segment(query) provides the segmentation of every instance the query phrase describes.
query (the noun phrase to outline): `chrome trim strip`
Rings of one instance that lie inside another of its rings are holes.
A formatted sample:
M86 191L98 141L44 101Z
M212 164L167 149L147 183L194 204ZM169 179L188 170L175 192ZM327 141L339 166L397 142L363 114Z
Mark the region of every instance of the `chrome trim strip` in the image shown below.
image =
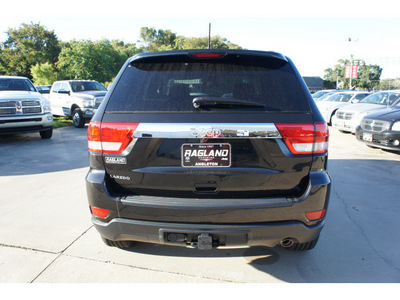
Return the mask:
M133 135L134 138L281 138L279 131L273 123L245 123L241 124L235 123L215 123L211 124L205 123L144 123L140 123L136 129Z

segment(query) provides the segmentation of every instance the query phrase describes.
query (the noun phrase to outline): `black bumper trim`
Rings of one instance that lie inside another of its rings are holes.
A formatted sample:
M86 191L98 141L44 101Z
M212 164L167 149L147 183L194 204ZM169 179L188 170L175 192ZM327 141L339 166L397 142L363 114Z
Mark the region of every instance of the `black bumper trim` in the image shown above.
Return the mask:
M242 224L238 225L226 224L198 224L176 223L169 223L133 220L119 218L115 218L109 222L102 222L96 219L92 218L93 224L102 237L113 241L128 240L161 244L165 244L186 246L190 243L178 243L169 242L166 237L168 233L179 233L196 236L202 234L209 234L215 239L222 241L221 246L248 246L263 245L273 247L277 245L285 238L290 238L299 243L305 243L316 239L319 235L324 225L324 221L312 226L306 226L300 222L293 221L256 224Z

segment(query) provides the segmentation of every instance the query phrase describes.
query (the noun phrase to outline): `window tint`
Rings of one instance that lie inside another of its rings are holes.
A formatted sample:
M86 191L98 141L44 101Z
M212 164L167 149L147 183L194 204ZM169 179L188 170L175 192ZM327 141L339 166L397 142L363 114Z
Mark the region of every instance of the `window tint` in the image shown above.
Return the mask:
M27 91L36 92L36 90L29 80L25 79L10 79L6 78L4 79L0 79L0 91Z
M342 99L339 101L344 102L348 102L353 96L353 94L347 94L343 95Z
M54 90L52 91L57 93L59 91L61 84L60 82L56 82L58 83L54 83L53 89Z
M385 92L381 93L376 93L369 96L360 101L360 103L368 103L384 105L390 105L398 98L400 94L398 93L392 93Z
M355 97L355 99L359 100L363 99L370 94L357 94Z
M63 82L61 86L60 90L69 91L70 91L70 88L68 83L67 82Z
M94 81L92 82L83 81L81 82L70 82L71 87L73 91L73 92L92 91L106 91L106 88L99 83Z
M354 94L344 94L336 93L330 96L330 97L326 99L326 101L341 102L348 102L349 100L353 95Z
M107 112L117 112L122 111L135 112L166 111L189 112L195 112L192 102L195 97L208 97L229 98L259 102L265 104L265 108L245 107L232 107L230 109L252 111L275 111L308 112L309 108L305 95L294 73L289 64L272 69L266 67L250 66L231 63L183 62L173 62L169 63L133 63L126 68L112 95L107 108ZM227 106L209 109L227 109Z

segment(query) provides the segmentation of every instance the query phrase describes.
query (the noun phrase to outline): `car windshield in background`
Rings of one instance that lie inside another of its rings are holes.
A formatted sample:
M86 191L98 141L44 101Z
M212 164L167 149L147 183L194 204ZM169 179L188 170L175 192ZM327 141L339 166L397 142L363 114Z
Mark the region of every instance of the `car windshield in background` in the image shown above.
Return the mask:
M351 98L354 95L352 94L334 94L327 98L326 101L343 102L348 102Z
M97 82L87 82L83 81L81 82L70 82L71 87L73 91L74 92L93 91L107 91L107 90L104 86Z
M383 105L390 105L394 103L400 95L400 93L390 93L387 92L383 93L376 93L369 96L360 101L359 103L365 103Z
M27 80L23 79L0 79L0 91L25 91L36 92L36 90L32 84Z
M36 88L38 91L39 92L43 94L43 93L46 94L50 93L51 87L51 85L47 86L36 86Z
M319 91L315 93L311 96L314 98L318 98L321 97L326 94L331 92L323 91Z
M324 95L314 100L319 101L325 101L335 93L328 93Z
M133 63L125 71L114 90L107 108L107 112L163 112L167 111L186 112L204 112L228 109L261 112L309 112L310 108L303 91L289 64L281 65L277 67L251 66L232 63L212 63L202 62L190 63L186 62L150 63ZM193 99L203 97L194 106ZM219 99L212 105L202 105L206 103L211 104L215 99Z

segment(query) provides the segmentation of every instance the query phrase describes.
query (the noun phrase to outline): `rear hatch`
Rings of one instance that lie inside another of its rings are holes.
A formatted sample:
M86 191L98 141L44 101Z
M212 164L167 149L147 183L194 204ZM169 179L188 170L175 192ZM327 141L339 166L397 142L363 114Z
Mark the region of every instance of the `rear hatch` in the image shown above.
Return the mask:
M89 151L102 153L107 176L106 181L109 192L115 197L156 196L176 198L217 198L299 197L306 191L314 152L326 152L326 139L321 140L320 147L316 149L315 131L324 132L326 125L314 123L305 94L291 65L285 57L274 53L268 55L215 52L179 52L173 55L163 55L157 54L134 57L120 74L110 96L101 122L92 122L89 129Z

